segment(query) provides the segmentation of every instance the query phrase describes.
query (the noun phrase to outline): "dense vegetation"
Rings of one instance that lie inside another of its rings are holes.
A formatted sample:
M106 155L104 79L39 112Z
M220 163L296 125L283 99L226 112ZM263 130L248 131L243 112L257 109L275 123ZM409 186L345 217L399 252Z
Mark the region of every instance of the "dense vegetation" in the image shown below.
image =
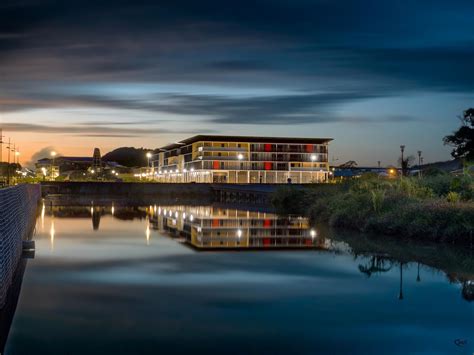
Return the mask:
M453 146L454 148L451 154L455 158L460 158L464 159L468 161L474 161L474 108L470 108L463 113L462 117L460 117L461 121L461 127L456 131L452 134L447 136L443 139L445 144Z
M324 221L335 227L344 227L369 232L445 242L470 243L474 233L474 180L471 175L454 176L447 174L438 174L422 178L412 177L404 177L400 179L384 179L370 174L359 179L339 184L317 185L308 188L286 187L280 189L274 195L272 201L278 212L309 216L315 222Z
M140 167L147 166L148 162L147 160L146 153L150 151L149 149L129 147L122 147L114 150L104 155L102 158L103 161L112 161L116 162L121 165L128 167Z

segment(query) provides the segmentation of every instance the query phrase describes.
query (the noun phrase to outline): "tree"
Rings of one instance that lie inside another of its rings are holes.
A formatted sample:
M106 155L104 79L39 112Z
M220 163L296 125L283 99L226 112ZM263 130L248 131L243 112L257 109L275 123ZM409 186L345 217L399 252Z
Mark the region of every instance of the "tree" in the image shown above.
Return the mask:
M401 166L402 170L402 175L405 176L407 175L410 168L413 164L415 160L415 156L411 155L406 157L402 160L400 157L398 161Z
M445 136L443 139L445 145L450 145L454 147L454 148L451 154L454 158L464 159L468 161L474 161L474 108L470 108L464 112L462 117L460 117L461 123L461 127L451 135Z

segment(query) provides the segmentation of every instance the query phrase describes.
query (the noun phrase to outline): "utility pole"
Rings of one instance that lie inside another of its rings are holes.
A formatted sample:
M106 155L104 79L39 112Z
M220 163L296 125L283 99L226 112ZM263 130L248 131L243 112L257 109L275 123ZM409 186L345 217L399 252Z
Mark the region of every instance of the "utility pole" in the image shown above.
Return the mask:
M3 161L3 136L4 138L3 134L3 131L0 127L0 163L4 162Z
M418 161L419 168L419 172L418 174L421 179L421 157L422 151L418 150L417 153L418 153L419 163Z
M401 178L403 178L404 172L404 153L405 145L400 145L401 155Z
M10 160L11 142L11 138L9 138L8 141L7 149L8 153L7 170L7 185L10 185Z

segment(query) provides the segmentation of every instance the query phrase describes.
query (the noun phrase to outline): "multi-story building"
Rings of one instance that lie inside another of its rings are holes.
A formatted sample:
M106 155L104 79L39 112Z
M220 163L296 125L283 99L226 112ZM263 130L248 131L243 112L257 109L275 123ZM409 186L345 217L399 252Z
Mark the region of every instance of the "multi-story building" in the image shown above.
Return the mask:
M182 183L191 182L214 183L301 183L322 182L327 180L329 172L328 151L328 145L332 138L292 138L198 135L161 148L159 153L152 156L153 178L161 182L171 182Z

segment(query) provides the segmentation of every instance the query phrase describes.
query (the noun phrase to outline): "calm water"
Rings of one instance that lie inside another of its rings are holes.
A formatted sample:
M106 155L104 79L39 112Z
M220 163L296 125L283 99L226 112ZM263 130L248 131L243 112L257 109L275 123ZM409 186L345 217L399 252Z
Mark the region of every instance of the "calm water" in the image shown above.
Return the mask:
M104 207L84 207L44 208L37 221L35 258L27 263L18 305L5 349L6 354L278 354L471 354L474 350L474 302L468 301L473 297L474 264L472 252L413 245L405 246L389 241L379 242L356 235L339 235L321 228L311 226L302 218L279 219L272 214L205 207L167 206L151 206L142 208Z

